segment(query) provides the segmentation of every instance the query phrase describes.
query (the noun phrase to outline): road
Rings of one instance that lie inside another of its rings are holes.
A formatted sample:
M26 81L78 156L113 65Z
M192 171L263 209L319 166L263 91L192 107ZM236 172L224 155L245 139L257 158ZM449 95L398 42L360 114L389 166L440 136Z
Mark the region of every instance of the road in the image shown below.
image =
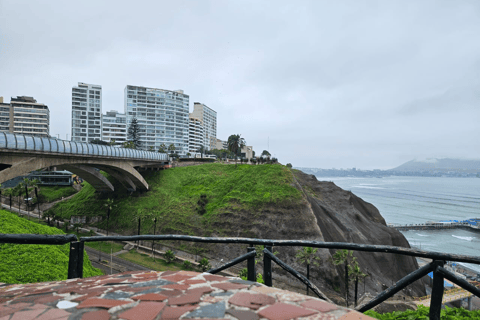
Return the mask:
M150 271L151 269L145 267L125 260L100 251L94 249L87 246L85 246L85 249L93 266L102 270L106 274L117 273L129 271L135 271L139 270L146 271ZM99 255L101 255L101 262L99 262Z

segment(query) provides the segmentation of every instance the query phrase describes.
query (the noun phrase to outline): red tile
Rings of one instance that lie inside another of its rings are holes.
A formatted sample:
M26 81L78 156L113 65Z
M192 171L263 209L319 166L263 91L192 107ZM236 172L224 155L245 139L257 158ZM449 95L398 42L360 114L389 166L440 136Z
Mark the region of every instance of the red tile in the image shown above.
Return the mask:
M39 299L35 300L35 303L39 303L43 304L46 303L55 302L64 298L61 296L45 296L47 297L37 298Z
M375 319L364 314L355 311L351 311L337 319L340 320L366 320Z
M81 296L71 300L72 301L79 302L92 298L99 297L100 295L101 294L93 293L91 294L89 294Z
M71 315L72 314L64 310L54 308L56 309L50 309L46 312L34 319L39 320L47 320L56 319L67 316L67 317Z
M132 303L128 301L112 300L108 299L92 298L91 298L84 301L76 307L77 309L93 307L105 308L108 309L117 306Z
M239 320L257 320L259 319L258 315L254 312L248 310L241 310L229 309L225 311L227 312L226 313L231 315Z
M99 311L87 312L89 313L84 313L81 319L82 320L109 320L110 318L110 314L105 310L97 310Z
M167 299L168 297L161 294L151 293L147 294L145 294L133 297L132 298L133 300L150 301L163 301Z
M277 303L273 305L259 311L258 314L260 317L264 317L270 320L286 320L295 318L304 317L317 313L317 311L305 309L294 305L282 303Z
M161 287L164 288L168 288L172 289L185 290L189 288L190 286L191 285L183 284L168 284L170 285L165 285Z
M162 277L165 276L173 275L178 273L178 271L164 271L166 272L162 272L161 275Z
M261 294L253 294L246 292L238 292L227 301L230 303L242 307L247 307L251 309L257 310L263 306L270 305L275 303L275 298L267 295Z
M337 306L334 305L320 300L309 300L309 301L301 303L301 306L311 309L314 309L321 312L327 312L332 311L338 309Z
M184 280L189 279L195 276L196 275L189 275L177 273L178 274L167 276L162 276L162 279L174 282L178 282Z
M162 313L160 320L161 319L172 320L176 320L186 313L191 311L197 308L197 306L189 306L175 307L167 306Z
M142 302L134 307L118 315L119 318L130 320L153 320L161 311L165 307L165 303L155 302Z
M15 312L11 318L11 320L32 320L36 318L37 316L43 312L44 312L44 309L34 309L36 310L23 311L19 311Z
M169 298L168 303L170 305L182 305L199 303L201 298L201 294L195 293L193 294L187 294L177 297L175 297Z
M161 291L161 295L162 294L168 297L175 297L180 295L184 293L183 292L177 289L172 289L174 290L167 290Z
M213 289L211 287L207 286L201 286L203 287L199 287L187 290L186 293L187 294L197 294L204 295L202 294L213 292Z
M203 277L208 281L212 281L210 282L217 281L225 281L229 280L228 278L221 276L216 275L212 275L208 274L210 275L203 275Z
M190 285L203 283L207 283L206 282L205 280L193 280L187 279L189 280L184 280L183 283Z
M224 291L233 290L239 289L248 288L248 285L239 284L235 283L223 282L224 283L220 283L212 284L212 287L215 287L224 290Z

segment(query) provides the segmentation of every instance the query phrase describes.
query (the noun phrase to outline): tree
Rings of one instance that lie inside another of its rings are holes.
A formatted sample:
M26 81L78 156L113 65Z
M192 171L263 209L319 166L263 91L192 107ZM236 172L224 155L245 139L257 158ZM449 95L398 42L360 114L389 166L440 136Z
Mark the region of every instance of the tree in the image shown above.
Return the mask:
M82 228L82 223L76 223L72 226L76 229L76 233L78 234L78 230L81 226Z
M123 143L122 147L124 148L135 149L135 145L133 141L127 141Z
M159 148L158 151L160 153L166 153L166 145L163 143L162 143Z
M190 152L187 152L186 156L189 158L190 158L191 154Z
M318 250L317 248L307 247L303 247L302 250L297 251L296 257L298 262L301 263L305 263L307 266L307 279L310 280L310 264L318 266L319 264L320 258L316 254ZM309 290L308 285L307 287L307 296L309 292Z
M357 307L358 287L359 278L363 278L364 279L367 275L361 271L361 269L355 257L354 257L352 261L352 264L348 266L349 268L349 273L350 279L354 280L355 282L355 298L354 296L355 303L355 307Z
M140 140L140 126L136 118L133 118L128 129L127 136L129 141L133 142L134 146L135 146L134 149L139 149L142 145L141 141Z
M266 157L270 157L271 155L267 150L263 150L262 155L261 153L261 157L265 156Z
M230 150L235 156L235 166L237 166L237 157L238 153L246 144L245 138L241 138L240 134L235 134L229 136L227 144L228 144L228 150Z
M171 250L167 250L164 255L165 259L168 264L172 263L175 259L175 255L173 251Z
M109 227L108 229L109 221L109 217L112 209L116 206L113 199L108 198L105 202L103 206L107 208L107 237L108 235Z
M292 164L291 163L287 163L286 166L287 167L291 169L292 168Z
M175 152L176 148L174 144L170 144L168 147L168 149L169 153L173 154Z
M153 146L149 146L148 151L154 152L154 147Z
M353 260L354 262L353 251L345 249L343 249L335 252L336 253L332 256L333 262L333 264L336 265L344 264L345 280L345 285L346 305L348 308L349 281L348 270L349 265Z
M197 148L196 152L199 152L201 154L201 158L203 158L203 155L205 152L206 151L204 146L202 145L198 148Z

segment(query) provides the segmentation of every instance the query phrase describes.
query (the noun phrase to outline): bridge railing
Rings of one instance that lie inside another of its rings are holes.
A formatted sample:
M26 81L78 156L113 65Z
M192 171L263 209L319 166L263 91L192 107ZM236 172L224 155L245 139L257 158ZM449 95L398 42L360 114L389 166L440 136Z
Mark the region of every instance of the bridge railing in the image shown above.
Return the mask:
M390 287L383 291L370 301L354 309L363 312L376 306L421 278L433 271L433 284L430 305L430 319L440 319L440 313L444 291L444 279L447 279L480 298L480 290L465 280L460 278L443 267L446 261L466 262L480 265L480 256L472 256L426 251L410 248L380 245L373 245L349 243L294 240L283 240L240 238L221 238L174 235L107 236L81 237L78 242L76 235L41 235L19 234L0 234L0 243L35 244L44 244L57 245L70 243L70 251L68 271L68 278L83 278L83 265L84 243L95 241L163 241L168 240L223 244L248 244L247 253L219 267L208 271L210 273L216 273L241 262L247 260L247 278L251 281L256 281L255 259L256 253L254 245L263 245L263 276L265 285L272 286L272 260L285 270L308 286L319 298L330 301L312 282L274 255L272 248L278 246L311 247L325 249L344 249L356 251L385 253L427 258L432 259L432 262L414 271L398 281Z
M124 148L77 142L50 138L16 134L4 132L0 132L0 149L22 150L29 151L35 151L66 154L85 155L109 157L127 158L164 161L168 161L168 154L162 153Z

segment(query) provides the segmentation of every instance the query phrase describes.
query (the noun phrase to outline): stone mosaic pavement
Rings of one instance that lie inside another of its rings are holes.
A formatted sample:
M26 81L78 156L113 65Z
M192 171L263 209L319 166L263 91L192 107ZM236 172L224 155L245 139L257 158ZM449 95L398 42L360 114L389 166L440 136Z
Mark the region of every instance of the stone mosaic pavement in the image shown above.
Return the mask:
M269 287L259 284L234 278L202 273L182 271L176 272L144 272L137 271L89 278L31 284L11 285L0 284L0 320L61 319L103 320L110 319L143 320L166 319L227 319L250 320L264 319L275 320L300 319L340 319L344 320L363 319L373 319L355 311L327 303L322 300L300 294Z

